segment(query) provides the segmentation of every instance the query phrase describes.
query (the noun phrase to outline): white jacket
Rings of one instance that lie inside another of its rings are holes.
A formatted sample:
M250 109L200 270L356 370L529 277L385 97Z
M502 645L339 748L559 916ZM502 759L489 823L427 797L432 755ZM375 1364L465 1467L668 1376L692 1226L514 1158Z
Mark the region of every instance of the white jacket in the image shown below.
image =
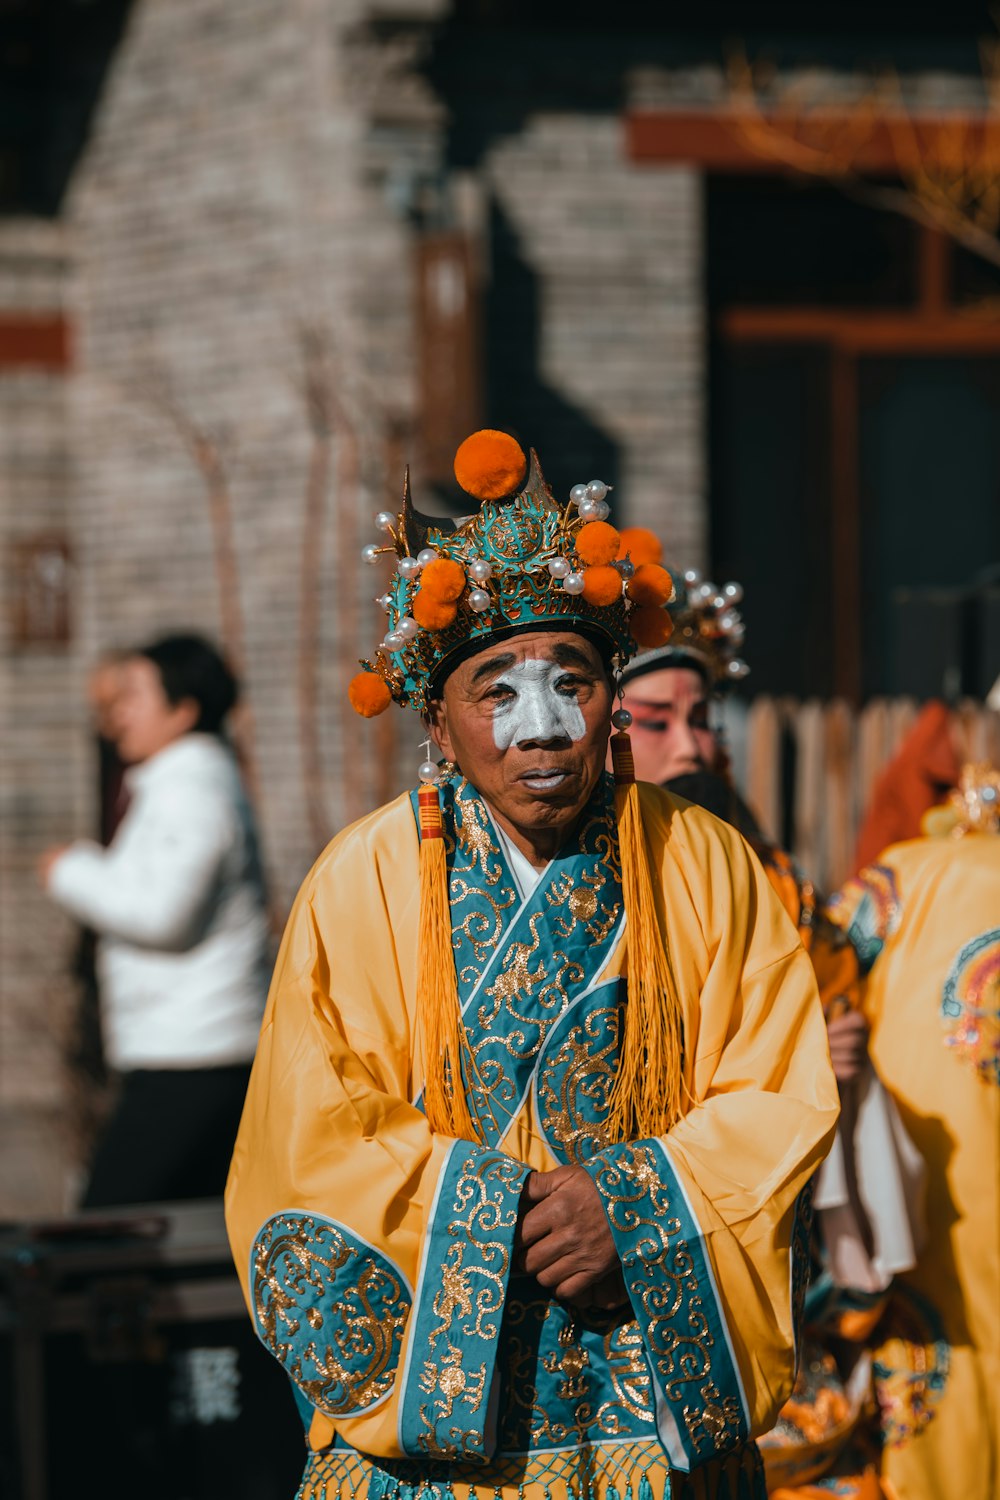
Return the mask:
M100 935L98 954L105 1046L110 1063L118 1069L225 1066L253 1058L267 989L268 926L253 821L234 758L226 746L212 735L187 734L127 774L131 804L109 848L86 841L75 842L53 866L47 889L55 901Z

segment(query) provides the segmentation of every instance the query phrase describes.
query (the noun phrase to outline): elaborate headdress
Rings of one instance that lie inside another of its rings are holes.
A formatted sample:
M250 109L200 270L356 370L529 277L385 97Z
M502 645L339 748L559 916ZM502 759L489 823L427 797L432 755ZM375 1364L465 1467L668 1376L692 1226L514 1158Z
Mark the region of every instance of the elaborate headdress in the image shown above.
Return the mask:
M395 556L395 573L380 600L390 626L379 648L350 684L351 705L366 718L382 712L393 700L424 713L450 670L480 647L514 634L541 629L575 630L596 640L617 673L637 650L663 646L673 630L667 606L673 581L657 559L633 558L608 519L607 485L597 480L573 486L568 505L560 508L546 485L534 451L529 464L516 440L504 433L486 429L467 438L456 453L455 477L480 508L453 526L429 521L413 509L407 473L400 513L379 512L375 525L389 540L364 548L364 560L376 564L381 555ZM624 904L627 916L629 987L619 1064L609 1097L609 1132L620 1140L658 1134L680 1114L682 1037L680 1005L658 924L627 728L631 716L619 708L612 740ZM444 829L434 764L420 768L420 917L417 1009L425 1076L424 1103L431 1126L442 1133L475 1139L478 1133L461 1085L462 1067L475 1068L462 1022L455 974Z
M395 555L396 566L388 588L378 601L388 616L388 630L376 652L350 684L354 709L367 717L385 710L392 700L423 712L450 669L479 644L520 632L545 628L575 629L598 638L612 666L619 671L636 650L663 645L673 628L664 607L672 595L672 580L660 563L636 563L620 553L620 533L608 523L607 485L597 480L574 486L567 506L557 506L532 451L530 469L518 442L500 431L473 433L459 448L454 468L461 487L480 504L477 512L456 525L430 521L413 510L407 473L400 513L379 512L375 524L389 540L364 548L365 560L374 563L384 554Z
M958 787L950 792L946 801L925 813L921 825L924 833L933 836L947 836L958 838L971 833L1000 834L1000 771L988 762L970 762L962 766Z
M629 680L651 671L675 667L692 666L706 677L710 687L718 691L744 679L750 670L739 654L744 642L745 629L738 607L744 595L740 583L728 582L719 589L695 568L674 575L675 589L669 608L674 630L668 642L637 654L623 671L623 680ZM653 533L640 527L621 531L622 547L629 549L634 560L638 557L657 562L662 560L662 547Z

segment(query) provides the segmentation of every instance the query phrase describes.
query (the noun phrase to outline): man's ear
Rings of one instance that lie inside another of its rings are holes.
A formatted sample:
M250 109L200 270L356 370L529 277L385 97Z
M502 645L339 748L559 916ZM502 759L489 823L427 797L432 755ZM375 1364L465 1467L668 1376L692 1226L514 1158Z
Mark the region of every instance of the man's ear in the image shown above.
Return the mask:
M447 709L442 697L429 701L425 720L425 724L432 739L446 760L454 760L453 748L447 724Z

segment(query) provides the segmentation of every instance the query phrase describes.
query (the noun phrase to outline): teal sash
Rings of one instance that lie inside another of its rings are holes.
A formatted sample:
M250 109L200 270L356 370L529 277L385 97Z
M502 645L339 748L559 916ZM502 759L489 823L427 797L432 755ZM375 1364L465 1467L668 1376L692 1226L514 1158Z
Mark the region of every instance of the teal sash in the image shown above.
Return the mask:
M624 913L612 777L603 774L575 835L551 861L531 895L522 901L495 825L481 796L462 778L449 778L440 789L447 847L454 950L459 996L474 1067L463 1072L463 1088L486 1145L500 1144L525 1103L539 1059L549 1037L566 1012L595 987L621 934ZM616 987L608 1021L616 1062L617 1044ZM608 1077L613 1071L613 1061L606 1057ZM411 800L417 817L416 792Z

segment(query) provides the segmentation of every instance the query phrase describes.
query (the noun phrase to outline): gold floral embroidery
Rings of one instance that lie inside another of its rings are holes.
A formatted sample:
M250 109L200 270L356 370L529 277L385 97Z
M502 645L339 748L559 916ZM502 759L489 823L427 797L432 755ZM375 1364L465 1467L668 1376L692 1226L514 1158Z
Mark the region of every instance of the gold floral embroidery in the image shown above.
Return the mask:
M449 1242L441 1263L441 1281L430 1306L434 1318L425 1338L430 1358L424 1361L418 1385L428 1400L419 1404L417 1444L428 1457L455 1459L482 1455L483 1446L481 1413L487 1394L500 1331L520 1189L526 1169L509 1157L475 1148L461 1162L446 1211L445 1232Z
M539 1066L537 1090L541 1129L547 1138L558 1145L567 1162L580 1163L609 1142L603 1122L620 1044L618 1009L616 1005L591 1010L560 1039L557 1033Z
M432 1419L426 1408L422 1410L421 1417L427 1436L427 1451L440 1456L443 1452L438 1435L438 1424L452 1420L455 1403L459 1400L475 1414L481 1407L486 1386L486 1363L481 1364L471 1375L464 1369L461 1350L448 1343L447 1350L437 1365L432 1361L425 1361L419 1381L420 1388L427 1394L433 1396L439 1393L445 1399L438 1403ZM464 1431L454 1428L455 1442L446 1446L449 1457L469 1450L473 1435L471 1430Z
M619 919L620 909L616 901L609 906L602 904L600 897L608 882L606 873L601 869L600 862L595 862L591 868L583 870L579 877L580 884L569 871L554 881L551 890L546 893L546 901L553 910L551 921L553 930L558 938L565 940L579 921L593 943L603 943Z
M457 847L468 859L468 870L477 869L489 885L495 885L501 878L503 867L498 855L498 849L485 815L481 814L475 800L470 798L462 802L462 823L457 835Z
M634 1319L605 1337L605 1357L617 1399L622 1406L635 1417L650 1419L653 1405L649 1370L645 1355L642 1336Z
M502 970L492 985L486 989L486 995L495 1003L490 1007L482 1006L479 1013L480 1024L486 1030L494 1023L503 1003L510 1007L513 1001L522 991L528 994L545 978L545 961L540 959L533 971L529 963L538 953L540 945L539 925L542 916L539 912L530 919L529 928L532 940L530 944L515 941L510 946L505 957Z
M517 888L510 874L503 880L505 865L490 822L474 791L462 777L447 784L445 824L450 868L449 892L453 926L453 940L461 985L467 991L475 987L501 940L506 923L504 916L519 904Z
M610 779L605 778L589 806L579 840L579 852L558 863L536 894L534 909L522 905L488 815L475 789L459 777L444 784L445 821L450 833L450 901L456 966L471 1057L463 1076L468 1101L488 1143L502 1140L530 1085L533 1064L553 1028L587 980L597 974L608 955L623 911Z
M703 1403L701 1407L685 1405L683 1409L684 1422L689 1435L696 1448L700 1447L702 1436L709 1438L717 1452L733 1447L739 1440L740 1409L738 1400L731 1395L721 1399L718 1388L710 1381L698 1392Z
M500 1445L509 1452L538 1446L593 1443L616 1437L637 1438L652 1429L654 1417L650 1377L640 1334L634 1322L619 1326L603 1336L592 1333L582 1336L575 1321L559 1306L511 1297L508 1301L501 1354L505 1371L506 1408L501 1418Z
M328 1220L286 1212L269 1220L256 1238L252 1258L252 1296L257 1327L261 1338L314 1406L332 1415L350 1414L368 1408L391 1390L410 1302L401 1278L388 1260L365 1247L351 1242L348 1231ZM314 1335L328 1329L321 1343L303 1328L303 1320Z
M697 1240L698 1259L684 1235L682 1219L671 1210L671 1190L661 1176L652 1143L637 1142L607 1149L586 1165L603 1196L631 1298L659 1386L668 1402L680 1404L688 1435L697 1452L708 1442L717 1450L732 1448L746 1439L742 1407L736 1395L719 1396L719 1384L734 1389L738 1379L727 1345L715 1337L706 1304L714 1306L710 1279L700 1271L703 1253Z

